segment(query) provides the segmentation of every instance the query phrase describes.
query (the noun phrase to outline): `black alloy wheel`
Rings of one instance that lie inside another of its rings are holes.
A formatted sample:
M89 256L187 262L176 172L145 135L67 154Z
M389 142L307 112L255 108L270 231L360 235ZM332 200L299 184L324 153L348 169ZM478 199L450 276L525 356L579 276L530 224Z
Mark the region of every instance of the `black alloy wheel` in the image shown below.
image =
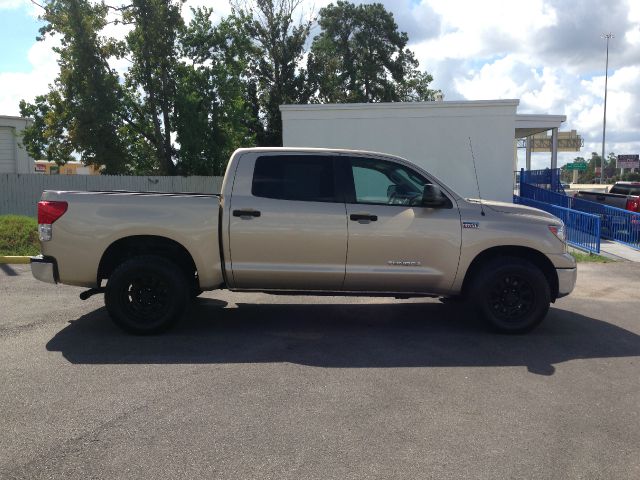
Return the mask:
M495 316L507 322L512 321L518 322L524 316L531 312L535 305L535 293L531 284L525 277L515 274L508 274L497 279L490 290L490 306Z
M128 314L134 317L142 323L152 321L161 316L169 302L167 297L169 290L169 286L163 277L159 276L147 271L131 279L127 288L121 290L121 301L125 308Z
M530 331L543 321L548 311L551 299L550 289L548 280L539 268L527 260L515 257L498 257L487 262L479 270L472 281L469 293L476 308L493 329L503 333L524 333Z
M105 292L105 304L113 322L126 331L136 334L150 334L162 332L172 326L184 313L190 296L190 290L186 276L176 264L160 256L145 255L129 259L116 268L109 278Z

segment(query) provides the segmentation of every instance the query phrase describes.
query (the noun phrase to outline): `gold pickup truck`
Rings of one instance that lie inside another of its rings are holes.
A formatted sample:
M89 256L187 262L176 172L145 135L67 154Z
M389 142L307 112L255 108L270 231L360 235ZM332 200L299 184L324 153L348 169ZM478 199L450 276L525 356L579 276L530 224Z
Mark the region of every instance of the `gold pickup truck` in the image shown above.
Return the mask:
M434 296L467 300L470 314L476 312L500 332L519 333L530 330L543 320L551 302L572 292L576 279L576 261L567 253L563 224L558 218L537 209L506 203L464 199L427 172L404 159L372 152L322 149L255 148L236 150L229 162L220 195L174 193L45 191L38 206L42 255L31 258L32 275L42 281L88 287L81 298L104 292L105 304L114 323L135 334L157 333L168 328L182 316L189 301L203 291L221 289L312 295L321 294L406 297Z

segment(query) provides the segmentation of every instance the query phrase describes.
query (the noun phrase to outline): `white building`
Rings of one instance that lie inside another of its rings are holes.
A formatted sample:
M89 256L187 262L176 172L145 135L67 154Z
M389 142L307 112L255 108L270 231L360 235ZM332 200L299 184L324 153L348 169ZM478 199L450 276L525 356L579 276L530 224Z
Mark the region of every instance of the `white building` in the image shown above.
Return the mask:
M517 115L518 100L494 100L489 101L456 101L434 102L307 105L284 105L280 107L283 121L283 145L290 147L315 147L361 149L398 155L414 162L436 176L464 197L478 197L472 155L473 150L482 198L512 202L514 177L513 173L517 168L516 145L514 140L552 129L557 146L557 130L566 117L559 115ZM553 169L557 163L557 148L552 152L550 165Z
M21 133L32 120L26 118L11 116L0 116L0 173L33 173L34 166L34 162L21 145Z

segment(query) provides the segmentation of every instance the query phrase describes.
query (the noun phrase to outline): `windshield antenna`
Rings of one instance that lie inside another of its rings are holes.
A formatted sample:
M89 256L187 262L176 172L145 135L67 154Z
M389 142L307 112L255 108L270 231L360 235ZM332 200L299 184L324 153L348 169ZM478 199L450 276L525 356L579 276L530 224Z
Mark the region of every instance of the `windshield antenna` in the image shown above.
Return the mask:
M471 155L473 163L476 182L478 193L478 197L480 205L481 211L481 215L485 217L485 212L484 212L479 183L477 172L475 159L473 150L472 145L471 138L469 135L469 143Z

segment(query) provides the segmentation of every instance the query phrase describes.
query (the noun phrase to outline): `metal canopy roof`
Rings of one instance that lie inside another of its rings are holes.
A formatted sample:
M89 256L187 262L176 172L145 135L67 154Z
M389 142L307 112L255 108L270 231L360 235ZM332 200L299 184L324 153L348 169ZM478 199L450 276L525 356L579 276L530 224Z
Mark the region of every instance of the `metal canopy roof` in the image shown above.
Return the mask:
M521 138L533 135L537 133L543 132L560 127L561 123L566 121L566 115L552 115L530 114L517 114L515 122L515 138Z

